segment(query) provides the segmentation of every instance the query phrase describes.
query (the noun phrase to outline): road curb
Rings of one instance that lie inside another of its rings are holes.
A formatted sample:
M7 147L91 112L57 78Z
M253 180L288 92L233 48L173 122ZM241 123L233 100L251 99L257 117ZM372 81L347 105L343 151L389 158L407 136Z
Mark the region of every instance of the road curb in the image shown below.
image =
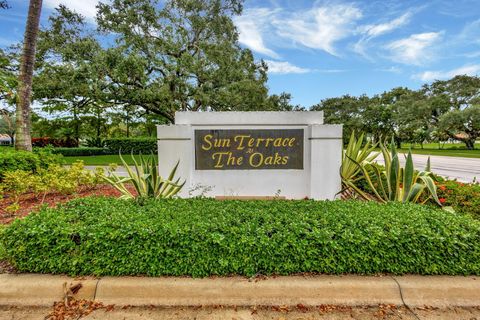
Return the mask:
M209 278L200 279L168 277L160 278L136 277L73 278L63 276L28 274L1 274L0 279L0 305L31 306L50 306L64 297L64 282L69 288L80 283L82 286L74 296L79 299L95 300L107 304L119 305L168 307L173 306L236 306L240 307L261 306L292 306L301 304L306 306L333 305L353 306L386 304L401 305L405 304L412 307L428 305L434 307L465 307L480 306L480 278L474 277L422 276L377 277L348 275L344 276L294 276L270 277L263 279L249 279L241 277Z

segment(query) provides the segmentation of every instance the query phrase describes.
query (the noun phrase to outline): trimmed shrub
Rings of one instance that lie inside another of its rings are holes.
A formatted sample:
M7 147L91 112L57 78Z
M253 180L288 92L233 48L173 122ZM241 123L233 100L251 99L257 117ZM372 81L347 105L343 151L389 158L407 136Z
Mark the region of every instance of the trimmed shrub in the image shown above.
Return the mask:
M396 203L380 204L373 202L343 201L218 201L211 199L193 199L149 200L140 205L136 202L111 198L85 198L75 200L56 208L43 208L40 212L14 222L0 235L0 246L5 246L5 256L20 272L63 273L71 275L140 275L159 276L164 275L200 277L214 275L290 274L304 272L335 274L352 273L358 274L399 273L456 275L480 274L480 222L467 215L457 215L422 205Z
M13 199L13 203L5 209L10 212L14 212L20 208L19 204L20 196L29 193L33 193L36 198L40 200L39 204L43 204L46 196L52 193L67 194L71 194L79 190L79 188L88 189L93 188L103 180L100 175L104 174L103 168L96 168L95 172L84 169L83 162L79 161L68 167L57 165L52 165L47 168L41 168L35 173L19 170L6 172L3 177L3 181L0 184L0 190Z
M156 138L146 138L125 138L105 139L104 141L106 150L107 149L114 154L118 154L120 152L123 154L129 154L133 152L133 154L146 154L157 153L157 142Z
M115 152L103 148L93 147L80 147L78 148L53 148L52 147L51 152L55 154L60 154L64 156L89 156L100 155L115 154Z
M17 151L13 149L9 150L4 150L2 149L0 153L0 181L2 180L3 176L6 172L15 171L19 170L31 172L36 172L40 168L47 168L53 164L61 164L61 156L52 154L47 150L36 152Z
M480 183L474 183L471 184L448 180L437 183L437 188L438 196L442 204L446 206L452 206L456 212L474 215L475 218L480 219Z
M49 146L54 147L78 147L78 142L74 139L69 138L63 139L58 139L46 137L42 137L40 138L32 138L32 146L35 147L40 147L40 148Z
M40 167L40 160L37 154L31 152L10 150L2 150L0 153L0 182L5 172L20 170L34 172Z

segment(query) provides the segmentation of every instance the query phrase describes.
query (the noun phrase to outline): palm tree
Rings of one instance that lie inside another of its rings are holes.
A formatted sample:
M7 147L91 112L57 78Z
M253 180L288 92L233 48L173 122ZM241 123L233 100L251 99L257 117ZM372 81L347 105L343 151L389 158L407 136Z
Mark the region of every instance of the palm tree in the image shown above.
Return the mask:
M30 0L27 22L24 39L20 70L18 94L16 113L16 133L15 146L17 150L32 151L31 136L31 110L30 105L32 86L32 81L35 58L36 45L42 4L42 0Z

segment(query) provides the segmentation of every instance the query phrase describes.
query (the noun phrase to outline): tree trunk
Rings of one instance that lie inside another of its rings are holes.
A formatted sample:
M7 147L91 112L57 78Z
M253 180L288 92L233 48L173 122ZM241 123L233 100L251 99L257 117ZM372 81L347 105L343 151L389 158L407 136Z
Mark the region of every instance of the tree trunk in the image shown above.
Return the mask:
M130 116L128 108L126 111L126 116L125 120L126 126L126 135L128 139L129 136L129 132Z
M16 129L15 146L17 150L21 150L32 151L31 134L31 110L30 105L33 73L35 60L35 55L37 38L39 27L39 23L41 12L42 0L30 0L28 15L24 39L23 50L20 69L19 83L17 103L16 114Z
M77 108L75 105L73 108L74 127L74 138L78 146L79 143L80 137L80 123L78 119L78 115Z
M465 141L464 139L464 143L465 143L468 150L474 150L475 139L466 139Z
M96 110L96 132L97 130L96 137L99 138L100 138L101 130L101 117L100 119L101 113L99 108L97 105Z
M394 137L395 144L397 149L401 149L401 139L399 137L395 136Z

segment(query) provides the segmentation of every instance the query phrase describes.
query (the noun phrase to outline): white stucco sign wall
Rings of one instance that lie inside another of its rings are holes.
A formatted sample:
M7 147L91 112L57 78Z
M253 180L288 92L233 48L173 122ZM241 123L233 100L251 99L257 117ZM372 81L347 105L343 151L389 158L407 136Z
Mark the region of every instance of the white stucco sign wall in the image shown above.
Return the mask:
M340 180L339 171L341 163L342 143L342 125L323 125L323 112L308 112L176 112L174 125L162 125L157 127L160 170L161 176L168 176L169 170L180 160L177 176L187 181L179 196L184 197L197 195L192 190L202 191L209 190L205 196L273 196L278 195L291 199L301 199L306 197L314 199L333 199L340 188Z

